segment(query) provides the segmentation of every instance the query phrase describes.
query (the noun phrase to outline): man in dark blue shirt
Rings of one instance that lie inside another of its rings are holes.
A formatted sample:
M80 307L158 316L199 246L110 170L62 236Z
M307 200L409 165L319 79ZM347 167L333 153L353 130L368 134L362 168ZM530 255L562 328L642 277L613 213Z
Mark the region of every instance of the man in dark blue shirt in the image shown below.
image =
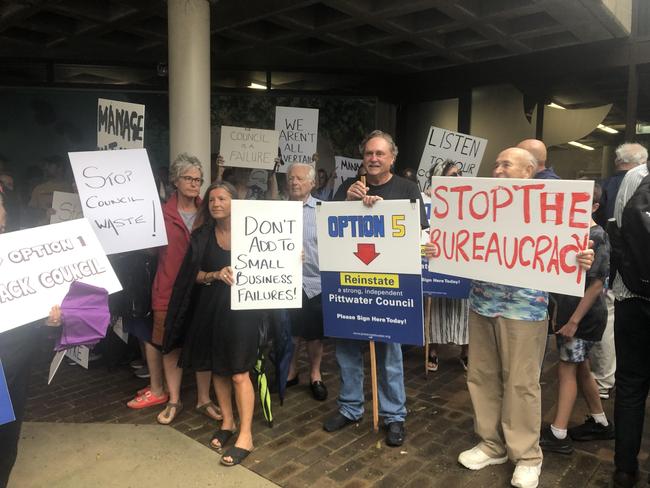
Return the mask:
M536 174L532 178L539 179L560 179L560 177L554 172L552 168L546 168L547 150L545 145L541 140L535 139L527 139L520 142L517 146L519 148L525 149L533 155L537 162Z

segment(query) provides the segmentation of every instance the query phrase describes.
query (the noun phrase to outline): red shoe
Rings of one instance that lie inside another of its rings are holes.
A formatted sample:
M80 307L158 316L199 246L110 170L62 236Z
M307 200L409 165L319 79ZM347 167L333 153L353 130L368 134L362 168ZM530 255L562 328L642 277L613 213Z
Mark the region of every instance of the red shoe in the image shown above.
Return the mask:
M151 386L149 385L147 385L147 386L137 391L136 396L141 396L145 394L147 392L151 390Z
M166 393L160 396L153 395L151 391L148 391L143 394L137 396L126 404L128 408L135 409L140 409L162 404L167 403L169 399L169 395Z

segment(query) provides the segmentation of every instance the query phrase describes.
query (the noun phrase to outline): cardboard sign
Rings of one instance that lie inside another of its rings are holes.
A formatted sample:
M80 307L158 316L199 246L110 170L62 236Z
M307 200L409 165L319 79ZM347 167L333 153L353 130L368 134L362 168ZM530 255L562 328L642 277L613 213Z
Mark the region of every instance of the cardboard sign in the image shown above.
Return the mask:
M224 158L225 166L234 167L241 167L273 170L278 149L279 139L278 131L268 130L225 126L221 126L220 151L220 155Z
M407 200L387 200L378 202L372 207L366 207L360 202L324 202L317 207L318 251L321 276L325 336L362 340L420 345L424 343L420 250L420 209L419 202L412 203Z
M66 354L66 350L61 350L56 353L50 365L47 384L51 384L52 381L62 362L62 361Z
M118 317L118 318L113 326L113 330L114 332L120 339L123 342L128 345L129 339L129 333L124 330L122 317Z
M592 205L593 181L537 180L493 178L458 178L438 177L432 179L430 242L434 244L435 256L429 266L438 272L491 282L577 296L584 295L584 272L576 263L576 253L587 248Z
M83 217L83 214L78 194L74 193L61 192L55 191L53 194L52 208L54 212L50 218L50 224L54 224L71 220L75 220Z
M279 134L279 145L282 156L283 164L279 167L279 172L285 173L291 163L304 163L311 164L313 154L317 152L318 116L318 109L314 109L276 106L275 125L275 129Z
M145 106L138 104L104 99L98 98L97 126L97 146L98 150L128 149L143 148L144 138L144 126Z
M438 273L434 272L429 269L429 261L424 255L424 251L422 251L421 261L422 265L422 278L423 294L429 296L445 298L468 298L472 280ZM431 201L430 197L423 192L421 195L425 209L428 221L430 221ZM424 245L429 239L429 229L421 230L421 244Z
M159 198L147 154L144 148L120 151L100 151L68 153L71 163L81 202L84 215L91 223L107 255L118 253L167 245L167 237Z
M463 176L476 176L478 172L488 140L432 126L427 137L417 173L418 183L421 191L427 190L430 185L430 169L437 164L442 164L447 158L455 161L457 166L461 169Z
M15 415L12 404L8 389L8 387L1 360L0 361L0 425L15 421Z
M65 350L65 356L84 368L88 370L89 358L90 349L86 346L81 345L79 346L75 346Z
M47 317L52 306L61 303L68 291L71 282L76 280L106 289L110 294L122 289L120 284L94 232L86 219L72 221L29 229L0 235L0 318L0 333L31 322Z
M231 288L231 307L234 310L302 308L302 257L303 219L302 202L289 201L233 200L231 204L232 213L231 222L231 265L233 270L235 283Z
M362 159L354 159L341 156L335 156L335 168L336 176L333 188L333 194L336 194L339 186L349 178L357 178L357 172L363 161Z

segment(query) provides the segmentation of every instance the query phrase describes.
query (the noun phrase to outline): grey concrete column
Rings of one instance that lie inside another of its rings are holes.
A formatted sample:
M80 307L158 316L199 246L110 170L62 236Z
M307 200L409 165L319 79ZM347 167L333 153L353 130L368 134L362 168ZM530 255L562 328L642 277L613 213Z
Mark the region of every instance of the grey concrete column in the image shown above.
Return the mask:
M610 177L614 170L615 150L615 146L611 145L604 145L602 148L601 173L602 178Z
M210 183L210 10L208 0L168 0L168 33L170 156L170 161L174 160L177 155L184 152L197 157L202 162L205 182L203 189Z

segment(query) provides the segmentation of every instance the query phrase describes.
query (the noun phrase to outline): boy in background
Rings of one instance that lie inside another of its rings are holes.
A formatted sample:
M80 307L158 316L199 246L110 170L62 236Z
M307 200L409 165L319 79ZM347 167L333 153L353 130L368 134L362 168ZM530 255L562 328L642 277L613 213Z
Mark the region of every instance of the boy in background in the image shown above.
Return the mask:
M539 446L545 451L569 454L573 452L572 440L579 441L614 439L614 428L605 415L596 382L592 374L588 355L592 346L601 340L607 321L607 311L603 289L609 274L610 248L606 232L592 218L589 237L593 242L595 257L592 267L587 273L584 297L578 297L556 294L552 294L552 298L555 302L556 317L553 321L560 358L558 368L558 403L555 418L551 425L542 429ZM582 425L567 428L576 399L578 381L589 408L590 414ZM591 215L598 209L602 191L601 186L595 183Z

